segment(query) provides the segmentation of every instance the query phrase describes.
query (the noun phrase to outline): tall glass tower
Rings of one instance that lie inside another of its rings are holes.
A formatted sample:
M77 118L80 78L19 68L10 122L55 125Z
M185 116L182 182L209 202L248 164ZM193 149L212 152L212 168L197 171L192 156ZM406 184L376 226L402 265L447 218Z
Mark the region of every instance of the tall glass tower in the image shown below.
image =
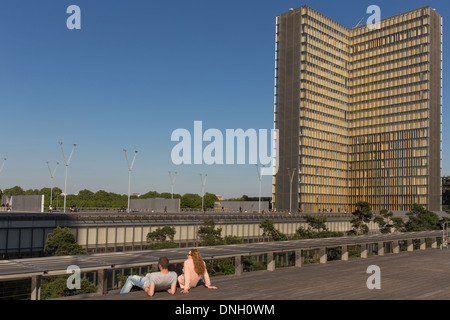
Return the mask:
M378 28L370 28L365 24L350 29L307 6L291 10L276 17L274 126L278 131L279 152L277 173L273 177L273 201L276 209L306 212L352 212L358 201L368 201L374 210L408 211L415 202L430 210L441 211L442 107L442 17L433 9L427 6L381 20Z

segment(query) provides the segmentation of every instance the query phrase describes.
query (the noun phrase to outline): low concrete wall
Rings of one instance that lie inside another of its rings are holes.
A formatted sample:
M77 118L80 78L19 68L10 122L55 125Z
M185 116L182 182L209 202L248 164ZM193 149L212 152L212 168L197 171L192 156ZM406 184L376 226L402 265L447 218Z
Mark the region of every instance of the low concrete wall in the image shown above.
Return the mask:
M253 213L259 211L259 201L218 201L214 203L214 211L220 211L222 210L226 212L244 212ZM261 201L260 203L261 213L263 210L268 213L269 209L269 201Z
M168 211L166 212L176 213L180 212L180 199L175 199L153 198L148 198L144 199L130 199L130 209L134 211L161 212Z
M2 204L8 205L12 212L17 211L24 212L44 212L44 195L16 195L12 196L2 196Z

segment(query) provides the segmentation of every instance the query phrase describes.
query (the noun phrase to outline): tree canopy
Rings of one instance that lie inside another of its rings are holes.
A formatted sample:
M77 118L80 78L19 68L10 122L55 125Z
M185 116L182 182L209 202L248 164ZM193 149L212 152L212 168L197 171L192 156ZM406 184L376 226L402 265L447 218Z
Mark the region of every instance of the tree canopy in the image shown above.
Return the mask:
M94 192L87 189L83 189L76 194L68 194L66 197L66 206L76 206L80 208L86 207L97 208L118 208L127 207L128 201L128 195L124 194L119 194L102 190ZM62 206L62 190L56 186L51 189L47 187L40 189L31 189L25 190L18 186L3 190L2 195L10 196L21 195L44 195L44 207L47 208L50 204L50 199L52 194L52 206ZM177 194L173 194L173 199L180 199L180 208L202 208L202 199L200 195L192 193L187 193L183 195ZM167 199L172 199L172 194L168 192L160 193L156 191L150 191L139 196L133 195L130 196L131 199L162 198ZM205 208L214 208L214 202L219 200L214 193L205 193L203 200Z
M384 209L380 211L380 215L375 217L373 220L376 223L378 223L380 230L380 232L384 234L393 232L392 231L393 228L397 231L402 231L404 228L405 224L402 218L400 217L394 217L393 211L389 211L385 209Z
M406 214L409 218L408 222L405 225L405 231L409 232L414 231L436 230L440 230L440 225L441 223L439 217L436 213L429 211L417 204L414 204L411 210Z
M238 244L244 242L241 238L234 236L229 235L222 238L221 234L222 232L222 228L215 228L215 223L213 219L205 219L202 225L198 229L197 234L200 241L198 246L210 246L226 244Z
M222 228L215 229L215 225L214 220L210 219L205 219L203 225L199 227L197 233L200 239L200 246L210 246L223 244L223 240L221 236Z
M350 232L356 235L366 234L369 232L369 228L367 224L372 220L373 214L371 210L371 206L368 202L362 201L361 201L356 204L356 210L352 213L354 217L351 221L353 228Z
M161 228L157 228L155 231L147 233L147 242L150 243L149 248L150 249L178 248L178 245L174 241L174 237L176 233L175 227L165 226Z
M268 236L275 241L281 241L288 240L288 237L283 233L276 229L272 220L268 219L263 219L260 224L260 228L263 229L264 234Z
M48 255L55 256L75 255L88 254L75 240L75 238L70 229L66 227L62 228L57 226L52 233L48 234L46 244L43 251ZM96 291L96 287L88 279L83 277L81 280L81 289L67 289L67 282L68 276L62 275L63 276L44 277L42 281L42 288L41 297L43 300L53 298L78 294L88 293L92 293Z
M86 254L86 252L75 240L75 238L71 231L68 227L61 228L60 226L57 226L52 233L48 234L46 243L44 249L45 254L53 256L76 255L82 254Z

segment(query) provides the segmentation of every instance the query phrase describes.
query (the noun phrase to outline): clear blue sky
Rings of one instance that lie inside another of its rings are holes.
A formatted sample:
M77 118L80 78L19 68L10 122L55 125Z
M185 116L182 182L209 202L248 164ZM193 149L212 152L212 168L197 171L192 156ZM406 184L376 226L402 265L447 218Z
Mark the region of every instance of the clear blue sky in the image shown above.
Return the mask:
M31 1L1 0L0 6L0 107L2 112L0 158L7 157L0 179L0 189L6 189L18 185L25 189L38 189L51 185L46 160L53 169L59 160L54 185L64 189L64 163L58 141L62 141L66 155L70 153L73 143L78 143L68 169L68 193L76 193L84 188L93 191L103 190L126 194L128 189L128 170L123 151L127 148L130 159L134 150L139 150L132 173L132 192L145 193L151 190L170 192L169 170L178 171L174 192L183 194L187 192L201 193L200 173L208 173L205 191L229 197L258 196L258 179L255 165L173 165L170 156L175 143L169 138L176 128L185 128L193 132L193 120L202 120L204 129L271 129L273 125L274 38L276 15L306 4L348 27L354 27L362 17L368 18L367 7L373 4L380 6L382 18L427 5L436 9L444 18L443 176L449 175L447 95L446 67L449 29L446 19L450 14L449 1L345 1L229 0L225 1L99 0L53 0ZM67 30L67 7L73 3L81 8L81 30ZM272 177L264 176L262 191L263 196L270 196Z

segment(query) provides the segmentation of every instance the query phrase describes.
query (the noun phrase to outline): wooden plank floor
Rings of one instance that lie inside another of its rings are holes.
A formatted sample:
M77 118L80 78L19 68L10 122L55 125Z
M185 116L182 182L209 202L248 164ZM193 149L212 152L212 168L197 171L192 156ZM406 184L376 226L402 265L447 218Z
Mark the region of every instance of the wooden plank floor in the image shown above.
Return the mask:
M217 286L218 290L213 290L202 287L193 288L189 294L182 294L178 291L174 296L159 291L153 297L149 297L142 291L133 292L121 295L117 291L111 292L103 296L79 297L71 299L102 300L312 300L420 300L450 300L450 249L428 249L423 251L405 252L398 254L387 254L383 256L374 256L363 259L358 258L347 261L337 261L324 264L317 264L305 265L300 268L280 268L272 272L262 271L245 273L241 276L220 276L212 278L212 283ZM365 272L370 265L376 265L380 267L381 273L381 289L368 290L366 282L371 275Z

